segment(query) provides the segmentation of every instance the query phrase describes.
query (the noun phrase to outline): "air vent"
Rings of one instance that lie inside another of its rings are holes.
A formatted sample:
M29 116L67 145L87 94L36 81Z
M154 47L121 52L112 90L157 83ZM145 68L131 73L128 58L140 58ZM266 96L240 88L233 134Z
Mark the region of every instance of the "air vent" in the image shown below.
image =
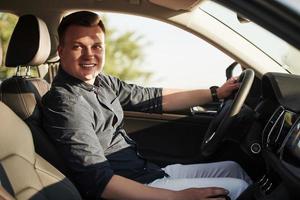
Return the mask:
M265 127L263 131L263 136L262 141L263 147L267 147L268 146L268 142L270 139L270 135L275 131L274 129L276 124L277 124L281 117L284 113L284 111L285 111L283 107L278 107L280 108L277 108L269 120Z
M275 153L279 153L279 149L282 145L283 142L287 136L291 128L295 122L297 118L297 115L293 112L286 110L282 107L279 107L274 113L267 124L263 132L263 146L268 149L273 151Z

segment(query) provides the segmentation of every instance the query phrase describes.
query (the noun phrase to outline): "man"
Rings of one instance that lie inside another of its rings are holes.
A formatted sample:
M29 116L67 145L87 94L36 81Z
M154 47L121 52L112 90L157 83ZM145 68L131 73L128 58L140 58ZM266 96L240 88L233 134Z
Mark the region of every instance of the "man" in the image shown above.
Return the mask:
M251 180L235 162L223 162L210 164L188 165L172 165L162 169L138 156L135 147L123 128L123 109L128 110L148 112L159 112L187 108L195 105L204 104L213 100L209 89L187 91L181 90L154 88L145 88L135 85L128 84L116 78L102 74L105 58L105 27L96 13L81 11L69 15L63 19L58 28L59 42L58 51L61 61L61 66L49 92L43 98L44 119L43 124L45 129L66 161L72 173L71 178L86 199L152 199L205 199L216 196L227 195L228 191L220 187L225 187L229 190L231 198L236 198L247 186ZM230 80L217 90L215 96L222 98L229 96L233 90L239 88L235 80ZM217 186L217 187L201 188L200 187Z

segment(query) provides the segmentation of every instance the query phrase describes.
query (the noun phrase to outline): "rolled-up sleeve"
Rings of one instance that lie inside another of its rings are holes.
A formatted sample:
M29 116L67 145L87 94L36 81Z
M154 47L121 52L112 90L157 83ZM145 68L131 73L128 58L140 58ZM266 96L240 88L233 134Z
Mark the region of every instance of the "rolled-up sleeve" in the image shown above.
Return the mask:
M162 88L147 87L143 87L133 84L129 84L117 78L111 76L107 76L110 82L110 85L115 88L113 89L117 92L116 96L117 95L121 104L125 111L126 110L148 112L161 113L162 111Z
M55 144L61 154L72 172L72 178L82 194L86 197L100 197L106 185L113 175L113 171L110 166L104 154L104 151L94 130L95 124L94 116L92 108L87 103L82 96L74 96L61 98L61 97L49 94L43 98L43 125L46 131Z

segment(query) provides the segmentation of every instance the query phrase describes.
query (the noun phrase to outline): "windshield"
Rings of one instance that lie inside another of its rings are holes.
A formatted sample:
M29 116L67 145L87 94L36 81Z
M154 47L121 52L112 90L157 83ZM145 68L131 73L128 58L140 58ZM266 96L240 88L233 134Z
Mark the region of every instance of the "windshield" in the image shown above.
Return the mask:
M200 8L204 11L217 19L241 35L272 58L282 66L286 70L291 73L300 75L300 51L289 44L275 35L264 29L258 25L252 22L238 18L236 13L230 10L211 1L206 1L200 4Z

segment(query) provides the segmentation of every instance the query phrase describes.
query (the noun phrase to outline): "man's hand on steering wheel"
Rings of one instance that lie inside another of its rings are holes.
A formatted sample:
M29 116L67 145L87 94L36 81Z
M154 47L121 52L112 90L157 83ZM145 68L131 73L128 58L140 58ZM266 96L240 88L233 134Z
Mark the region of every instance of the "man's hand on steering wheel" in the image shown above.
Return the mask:
M217 89L217 94L219 99L224 99L230 96L233 92L239 88L240 84L238 81L238 77L233 77L229 79L222 85L222 86Z
M225 98L225 100L222 104L222 106L215 118L211 122L205 134L204 139L201 146L202 154L205 156L209 156L213 154L217 150L221 142L225 139L229 128L234 121L234 119L240 111L251 88L254 78L254 71L250 69L245 69L242 73L238 79L234 78L229 79L227 82L217 89L218 98ZM237 92L232 99L228 98L232 93L236 88L238 88Z

